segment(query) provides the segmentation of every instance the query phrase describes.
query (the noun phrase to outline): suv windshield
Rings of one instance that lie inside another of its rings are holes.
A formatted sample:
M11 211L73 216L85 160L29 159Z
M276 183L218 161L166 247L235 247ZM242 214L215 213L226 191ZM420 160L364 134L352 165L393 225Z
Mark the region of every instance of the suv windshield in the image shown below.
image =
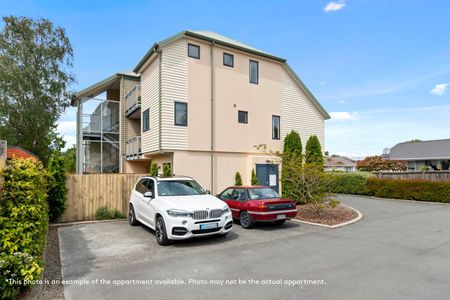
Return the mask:
M280 196L277 192L270 188L252 188L248 189L250 199L254 200L259 199L265 199L280 198Z
M204 190L196 181L192 180L169 180L165 181L160 181L157 183L158 191L158 196L176 196L197 195L202 195L207 193Z

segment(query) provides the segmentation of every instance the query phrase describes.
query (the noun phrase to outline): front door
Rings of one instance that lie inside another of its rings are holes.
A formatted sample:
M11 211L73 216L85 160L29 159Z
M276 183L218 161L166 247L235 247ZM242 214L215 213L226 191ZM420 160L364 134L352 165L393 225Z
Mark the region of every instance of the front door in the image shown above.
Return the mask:
M279 192L279 174L278 170L279 168L278 164L256 164L256 174L258 178L259 184L263 186L267 186L271 187L275 191Z

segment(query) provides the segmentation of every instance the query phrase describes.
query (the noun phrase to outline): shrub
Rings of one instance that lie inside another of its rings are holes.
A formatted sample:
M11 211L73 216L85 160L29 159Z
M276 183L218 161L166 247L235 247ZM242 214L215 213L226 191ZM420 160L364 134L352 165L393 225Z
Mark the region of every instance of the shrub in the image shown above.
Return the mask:
M332 172L325 175L330 179L329 184L327 187L328 192L334 193L357 194L363 194L365 189L366 183L368 178L374 175L362 173L344 173Z
M125 215L121 212L117 210L110 210L106 207L102 207L98 209L97 210L95 216L96 220L104 220L117 219L121 219L125 218Z
M163 175L164 177L168 177L172 176L171 164L169 163L164 163L163 166Z
M438 202L450 203L450 182L436 182L421 180L399 180L391 179L369 178L367 181L366 187L364 193L371 196L386 198L402 199L417 200L421 201Z
M158 166L156 162L152 162L151 164L150 171L150 176L158 176Z
M242 178L240 173L238 172L236 172L235 177L235 186L242 186L243 182L242 184Z
M14 299L27 288L25 284L14 284L9 280L13 279L22 283L26 280L37 280L42 270L40 257L43 249L48 221L47 195L46 193L48 176L41 163L31 159L12 159L1 172L4 178L3 188L0 203L0 245L2 250L0 258L0 285L1 297L7 299Z
M391 160L386 159L380 156L370 156L362 160L357 163L357 169L361 171L369 171L371 172L376 171L403 171L407 170L407 164L405 161Z
M17 299L20 294L26 287L30 285L25 282L26 281L38 280L42 269L36 259L28 253L16 252L12 254L4 254L0 255L0 299Z
M306 145L305 152L305 162L311 164L316 164L320 166L323 166L323 157L320 142L317 137L316 135L312 135L308 140Z
M257 175L256 177L256 173L254 169L252 169L251 174L251 184L252 186L259 185L259 181Z
M64 212L66 207L67 190L66 185L66 170L65 159L59 150L55 150L50 158L47 170L49 175L51 179L49 183L48 194L48 198L47 198L49 209L49 218L51 222L55 222Z
M301 156L302 158L302 147L300 135L296 131L292 130L289 134L286 135L284 139L283 156L281 172L281 177L282 193L283 197L292 198L293 194L292 191L293 187L290 186L290 181L288 177L292 175L284 168L285 163L292 157L294 157L295 161L300 165L297 167L301 167L302 161ZM295 157L299 158L301 159L295 159Z

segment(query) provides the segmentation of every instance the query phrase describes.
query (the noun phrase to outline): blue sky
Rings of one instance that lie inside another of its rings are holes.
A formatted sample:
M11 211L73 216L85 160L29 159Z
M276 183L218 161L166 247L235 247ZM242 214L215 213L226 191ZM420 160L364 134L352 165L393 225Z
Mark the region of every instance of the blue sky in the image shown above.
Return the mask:
M116 72L133 68L153 43L185 29L212 30L286 59L333 118L326 122L326 142L325 149L333 153L355 157L381 153L383 149L409 139L435 139L450 138L450 1L361 0L257 1L146 1L142 0L120 1L62 1L0 0L0 15L23 15L33 17L44 17L65 28L74 48L74 72L78 80L73 89L81 89ZM75 109L69 109L61 119L59 128L69 142L75 141Z

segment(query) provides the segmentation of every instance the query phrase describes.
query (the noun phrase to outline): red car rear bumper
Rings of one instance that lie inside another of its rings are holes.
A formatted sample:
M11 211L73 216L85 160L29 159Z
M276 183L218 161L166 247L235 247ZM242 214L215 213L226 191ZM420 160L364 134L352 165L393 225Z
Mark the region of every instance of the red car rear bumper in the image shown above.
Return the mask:
M290 210L280 211L270 212L264 211L266 212L252 211L248 211L254 221L271 221L283 219L290 219L295 217L297 215L297 211L296 209L292 209ZM285 217L283 218L283 214Z

